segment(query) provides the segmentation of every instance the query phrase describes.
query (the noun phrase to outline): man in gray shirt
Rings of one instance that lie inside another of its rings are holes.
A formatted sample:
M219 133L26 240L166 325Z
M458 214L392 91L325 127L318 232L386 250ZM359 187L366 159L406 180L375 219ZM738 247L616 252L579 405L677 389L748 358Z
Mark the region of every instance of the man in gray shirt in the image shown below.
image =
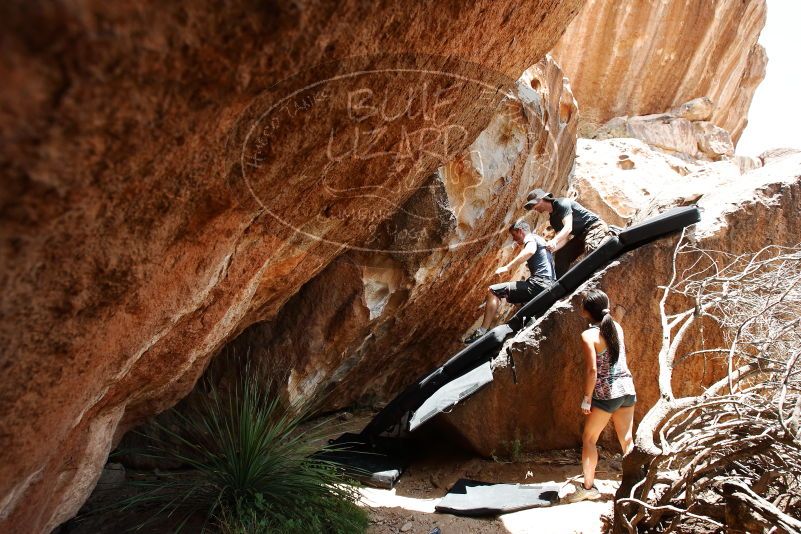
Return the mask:
M491 285L485 303L484 319L481 326L465 339L465 343L471 343L486 333L496 316L500 303L500 299L504 299L513 304L521 304L526 303L548 287L555 279L555 273L552 254L547 248L545 240L532 232L528 223L519 220L508 229L515 243L523 247L521 251L507 264L496 270L495 275L502 275L512 271L524 261L529 269L529 277L525 280L500 283Z
M556 276L561 277L569 268L571 263L581 256L588 254L600 246L609 234L609 229L607 225L598 215L587 209L577 202L567 198L554 198L552 194L540 189L535 189L529 193L525 207L528 211L533 209L539 213L548 213L550 224L557 233L547 244L548 249L555 253Z

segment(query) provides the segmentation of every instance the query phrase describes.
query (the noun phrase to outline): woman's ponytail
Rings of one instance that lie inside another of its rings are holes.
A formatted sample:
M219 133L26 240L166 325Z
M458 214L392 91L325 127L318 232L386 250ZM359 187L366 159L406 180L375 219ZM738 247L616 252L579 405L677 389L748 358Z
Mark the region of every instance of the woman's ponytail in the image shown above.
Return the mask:
M614 365L618 361L620 350L620 340L618 331L610 313L609 307L610 305L608 297L602 290L594 289L587 292L584 298L583 305L594 321L600 323L599 326L600 333L606 341L607 347L610 357L610 364Z
M620 343L617 328L610 314L607 309L607 313L603 317L600 324L600 332L606 341L610 357L610 362L613 366L617 362L620 351Z

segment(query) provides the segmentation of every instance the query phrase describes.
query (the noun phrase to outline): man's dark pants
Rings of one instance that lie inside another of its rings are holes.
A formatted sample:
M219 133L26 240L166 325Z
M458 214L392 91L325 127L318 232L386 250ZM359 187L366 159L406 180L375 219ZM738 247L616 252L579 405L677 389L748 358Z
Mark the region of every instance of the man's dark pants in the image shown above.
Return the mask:
M557 279L565 274L576 260L588 254L598 248L610 234L609 228L605 222L601 221L597 221L588 227L582 234L575 236L554 254L554 263Z
M498 297L504 299L513 304L525 304L542 292L550 285L550 281L543 278L531 277L526 280L501 283L490 286L490 290Z

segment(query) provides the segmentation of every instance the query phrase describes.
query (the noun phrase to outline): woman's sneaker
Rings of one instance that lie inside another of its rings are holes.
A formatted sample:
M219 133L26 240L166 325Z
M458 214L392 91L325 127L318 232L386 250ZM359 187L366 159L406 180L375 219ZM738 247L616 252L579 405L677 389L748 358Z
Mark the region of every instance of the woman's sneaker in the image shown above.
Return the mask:
M566 503L574 503L586 500L594 500L600 498L600 493L596 486L594 485L589 489L584 488L583 484L578 484L576 491L565 496L562 500Z

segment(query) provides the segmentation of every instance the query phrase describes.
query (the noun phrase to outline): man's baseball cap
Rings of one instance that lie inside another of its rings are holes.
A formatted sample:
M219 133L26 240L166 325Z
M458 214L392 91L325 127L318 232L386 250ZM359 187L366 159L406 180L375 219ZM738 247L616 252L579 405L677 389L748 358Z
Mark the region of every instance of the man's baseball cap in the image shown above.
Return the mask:
M541 189L538 188L533 190L528 194L527 198L527 202L523 205L526 210L531 210L540 200L544 199L553 200L553 195Z

